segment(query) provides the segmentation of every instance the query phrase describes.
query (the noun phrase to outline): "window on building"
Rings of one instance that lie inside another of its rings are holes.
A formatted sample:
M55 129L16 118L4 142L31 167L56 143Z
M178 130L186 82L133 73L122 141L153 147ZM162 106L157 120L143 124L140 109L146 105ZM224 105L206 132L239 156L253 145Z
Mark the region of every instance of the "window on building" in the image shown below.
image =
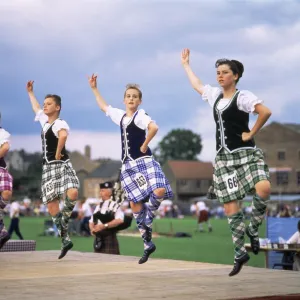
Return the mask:
M197 188L201 188L201 180L196 180L196 186Z
M286 156L285 151L278 151L278 160L285 160L286 158Z
M187 185L187 181L185 179L181 179L183 180L180 180L180 185L183 186Z
M278 172L276 173L277 179L277 185L287 185L288 183L288 172Z
M300 171L297 171L297 175L296 173L297 177L297 183L299 187L300 185Z

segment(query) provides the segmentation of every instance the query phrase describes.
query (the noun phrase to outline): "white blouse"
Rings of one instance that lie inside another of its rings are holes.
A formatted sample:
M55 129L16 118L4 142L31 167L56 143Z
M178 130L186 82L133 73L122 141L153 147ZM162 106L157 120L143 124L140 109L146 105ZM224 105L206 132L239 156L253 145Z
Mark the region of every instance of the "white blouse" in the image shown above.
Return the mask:
M104 214L109 211L111 211L111 207L115 205L115 202L112 200L105 200L101 208L101 213ZM115 212L115 219L119 219L123 221L124 221L124 213L121 208L121 205ZM100 211L100 205L103 201L101 201L96 207L93 213L94 214ZM91 223L93 223L93 217L92 215L89 221ZM98 219L98 224L102 224L103 223L99 220Z
M114 108L110 105L107 110L106 115L111 118L112 121L119 126L122 119L123 118L123 122L123 125L127 125L131 120L132 118L125 116L124 119L123 117L126 112L125 111L120 109ZM139 109L137 114L134 120L135 125L139 127L141 129L146 130L148 127L149 123L153 121L150 116L147 115L143 109Z
M10 143L10 135L7 131L2 128L0 128L0 147L5 143Z
M255 107L255 105L263 103L263 101L261 100L251 92L247 90L241 90L238 95L237 102L238 109L247 113L254 113ZM222 92L222 90L218 87L213 87L209 85L204 85L203 90L202 99L207 102L213 108L216 100ZM222 98L219 102L217 106L217 110L222 110L228 103L231 99Z
M48 123L48 116L42 111L44 110L40 110L36 113L35 120L35 121L39 121L42 127L44 132L46 132L52 124ZM58 132L62 129L66 130L67 134L69 133L70 129L66 121L57 119L57 120L54 121L54 125L52 126L52 130L56 137L58 138Z

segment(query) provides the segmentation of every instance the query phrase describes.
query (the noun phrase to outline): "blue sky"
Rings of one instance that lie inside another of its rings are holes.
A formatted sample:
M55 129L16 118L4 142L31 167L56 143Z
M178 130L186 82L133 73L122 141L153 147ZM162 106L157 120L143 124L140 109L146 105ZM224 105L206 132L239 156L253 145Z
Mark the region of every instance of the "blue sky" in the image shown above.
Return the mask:
M81 1L11 0L0 3L0 9L1 101L2 124L12 135L12 149L24 148L31 152L41 149L39 138L39 124L33 122L34 116L30 106L25 87L27 80L35 79L35 92L41 103L48 92L61 95L63 102L62 118L66 119L72 129L68 142L68 149L83 151L85 144L91 144L93 157L103 157L119 158L119 129L97 107L95 100L89 88L86 76L95 71L98 75L98 86L106 101L116 107L122 107L124 87L129 82L139 83L143 92L143 107L160 127L159 136L153 141L153 147L165 133L174 128L188 128L200 133L203 139L203 151L199 158L212 161L214 154L214 125L210 109L190 86L180 63L180 51L186 47L191 48L191 65L198 76L206 83L215 84L215 74L214 63L217 58L226 57L240 60L244 63L245 71L238 88L250 90L265 101L266 105L273 111L272 120L283 122L299 122L298 102L300 98L298 72L300 65L300 1L182 1L133 1L89 0Z

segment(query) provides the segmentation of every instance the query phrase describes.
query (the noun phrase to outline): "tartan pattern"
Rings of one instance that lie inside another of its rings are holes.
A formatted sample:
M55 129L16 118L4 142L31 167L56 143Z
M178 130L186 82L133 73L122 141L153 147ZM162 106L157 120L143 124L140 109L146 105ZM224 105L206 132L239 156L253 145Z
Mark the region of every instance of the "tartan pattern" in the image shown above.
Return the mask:
M0 194L3 191L12 191L13 187L13 178L6 169L0 168Z
M229 152L223 148L217 155L215 161L213 179L213 183L209 190L207 195L208 199L218 199L221 203L225 203L236 200L241 200L249 193L255 193L255 185L262 180L269 180L270 176L268 167L264 161L263 153L261 149L255 148L257 149L245 149L232 153ZM232 192L228 191L226 179L226 175L232 175L236 174L237 183L238 187L236 191Z
M5 208L8 203L8 201L5 201L0 194L0 214L1 212L4 208ZM1 219L1 214L0 217Z
M0 244L6 239L9 234L6 229L4 223L3 219L0 219L0 239L1 243ZM0 249L2 249L1 247Z
M164 199L168 199L173 197L173 193L170 185L161 168L160 164L153 159L153 157L144 157L139 159L131 161L125 161L122 166L121 173L120 177L122 186L129 201L132 201L136 203L145 199L155 190L159 188L166 188ZM141 183L143 184L144 179L146 182L146 187L141 187ZM138 180L142 177L142 181Z
M152 233L152 221L151 223L147 222L149 224L146 224L147 213L147 209L148 209L146 205L144 205L141 211L137 213L133 213L133 215L136 220L137 226L138 228L144 243L144 249L146 249L153 245L152 241L149 241L147 238L146 229L146 225L148 228L148 232L150 228L150 232Z
M244 239L245 231L245 225L243 216L244 217L242 212L239 212L233 215L229 216L228 217L228 221L229 225L232 235L233 244L234 244L235 259L239 258L245 255L247 252L245 248L245 237Z
M8 252L31 251L35 251L36 249L36 241L34 240L8 240L5 245L1 248L0 252Z
M68 224L70 218L73 210L76 203L76 201L72 201L66 196L64 201L64 205L62 211L62 217L64 220L65 224Z
M146 214L145 225L150 229L148 229L152 234L152 226L153 220L155 216L155 213L158 209L160 205L163 200L162 198L158 198L154 193L151 193L149 200L145 205L146 205Z
M62 243L61 245L61 249L65 248L71 241L71 240L68 233L68 223L64 220L62 212L59 212L56 216L52 217L52 219L57 228L59 234L61 238Z
M74 170L70 161L64 163L58 162L43 165L42 182L42 197L44 204L46 204L51 201L55 199L59 199L68 189L74 188L79 189L79 181ZM52 181L54 187L51 193L47 194L47 183Z
M102 245L100 249L94 249L94 252L97 253L112 254L116 255L120 255L119 245L116 234L116 231L111 231L104 234L99 234L99 236L101 236L102 241Z
M251 215L250 222L248 226L250 233L254 238L258 240L258 229L262 222L263 221L267 206L264 199L255 194L253 198L252 206L252 210Z

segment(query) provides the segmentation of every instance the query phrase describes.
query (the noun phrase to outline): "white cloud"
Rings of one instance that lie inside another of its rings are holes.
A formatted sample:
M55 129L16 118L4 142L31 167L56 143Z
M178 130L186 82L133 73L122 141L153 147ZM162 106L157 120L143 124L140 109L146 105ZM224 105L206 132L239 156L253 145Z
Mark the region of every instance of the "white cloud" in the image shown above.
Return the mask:
M0 2L0 42L13 53L7 56L0 71L4 78L11 77L17 86L19 73L23 72L27 76L35 76L38 89L55 90L62 94L67 107L75 110L83 107L88 119L89 112L97 108L85 78L87 72L99 72L99 87L105 98L112 99L113 105L122 104L122 89L127 82L134 81L141 83L148 108L152 105L151 115L162 128L187 127L200 133L203 140L203 150L200 158L204 160L212 160L215 154L214 129L215 127L210 109L202 104L195 109L189 106L195 100L189 93L191 88L180 64L180 53L182 48L191 47L191 64L195 72L206 83L214 84L215 80L214 61L220 57L227 57L241 60L245 66L245 73L239 85L240 89L248 89L264 100L273 112L273 117L280 121L287 108L299 101L300 93L298 86L298 70L300 66L300 23L298 19L300 12L300 4L296 1L288 1L288 4L271 1L248 1L244 2L220 1L99 1L95 0L75 1L10 0ZM91 144L94 157L107 156L118 159L120 155L119 134L103 133L76 130L69 136L69 149L82 151L85 144ZM34 150L40 150L40 142L38 136L22 136L18 135L14 137L13 145ZM176 117L184 113L186 118L180 125ZM11 99L5 97L5 103L1 102L1 107ZM12 124L19 122L10 117ZM161 115L161 119L157 120L156 114ZM15 89L23 89L23 84Z

